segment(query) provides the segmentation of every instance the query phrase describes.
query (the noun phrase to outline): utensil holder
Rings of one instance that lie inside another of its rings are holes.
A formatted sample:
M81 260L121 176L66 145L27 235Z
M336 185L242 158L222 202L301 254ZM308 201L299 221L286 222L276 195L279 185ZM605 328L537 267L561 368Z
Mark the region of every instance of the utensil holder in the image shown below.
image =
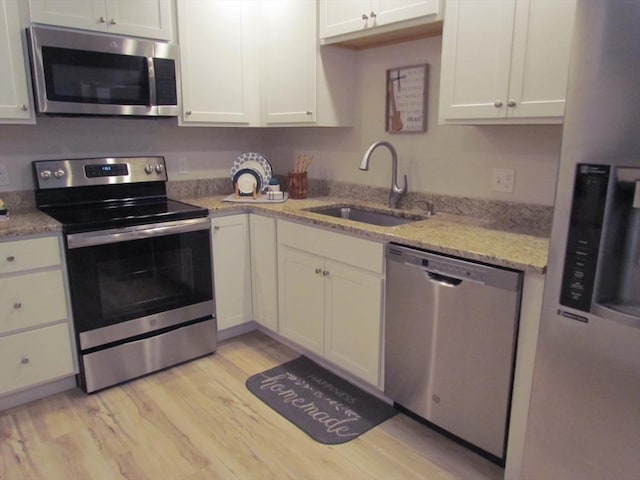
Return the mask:
M308 184L307 171L303 172L288 172L288 186L289 198L296 199L303 199L307 198L308 190Z

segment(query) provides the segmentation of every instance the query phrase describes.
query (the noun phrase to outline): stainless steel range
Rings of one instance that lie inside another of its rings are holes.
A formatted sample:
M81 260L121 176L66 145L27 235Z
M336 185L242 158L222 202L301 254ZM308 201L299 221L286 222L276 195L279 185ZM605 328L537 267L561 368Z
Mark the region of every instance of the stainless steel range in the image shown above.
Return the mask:
M167 174L164 157L117 157L82 159L34 161L33 166L36 188L36 205L42 211L63 224L70 291L80 368L79 384L87 392L91 392L213 352L217 341L208 210L167 198L166 189Z

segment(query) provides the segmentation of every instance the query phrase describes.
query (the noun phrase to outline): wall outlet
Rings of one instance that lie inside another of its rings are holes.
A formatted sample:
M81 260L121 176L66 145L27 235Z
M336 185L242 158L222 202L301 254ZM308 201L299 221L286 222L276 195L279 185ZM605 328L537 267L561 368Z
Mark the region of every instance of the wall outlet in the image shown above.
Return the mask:
M0 186L6 186L10 184L10 181L7 166L3 164L0 164Z
M496 192L500 192L511 193L514 191L515 175L515 169L503 169L493 168L492 171L491 190Z
M178 174L180 174L185 175L189 173L189 169L188 160L185 158L180 158L178 161Z

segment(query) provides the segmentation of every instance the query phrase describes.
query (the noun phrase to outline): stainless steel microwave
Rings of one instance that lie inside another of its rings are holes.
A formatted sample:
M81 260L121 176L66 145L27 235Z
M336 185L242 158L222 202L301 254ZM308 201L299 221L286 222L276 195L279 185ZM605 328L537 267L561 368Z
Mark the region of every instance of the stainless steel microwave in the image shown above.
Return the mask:
M179 53L177 45L149 40L97 33L33 25L27 28L27 33L35 99L38 113L43 114L101 115L161 116L178 116L180 107L178 69Z

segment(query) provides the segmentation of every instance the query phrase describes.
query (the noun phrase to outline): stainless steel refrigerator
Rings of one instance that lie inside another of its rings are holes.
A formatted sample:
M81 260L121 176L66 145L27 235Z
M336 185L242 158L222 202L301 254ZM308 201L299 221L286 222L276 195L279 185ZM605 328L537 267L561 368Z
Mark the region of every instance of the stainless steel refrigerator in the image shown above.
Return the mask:
M547 274L521 473L521 479L640 480L640 0L578 0L566 112Z

